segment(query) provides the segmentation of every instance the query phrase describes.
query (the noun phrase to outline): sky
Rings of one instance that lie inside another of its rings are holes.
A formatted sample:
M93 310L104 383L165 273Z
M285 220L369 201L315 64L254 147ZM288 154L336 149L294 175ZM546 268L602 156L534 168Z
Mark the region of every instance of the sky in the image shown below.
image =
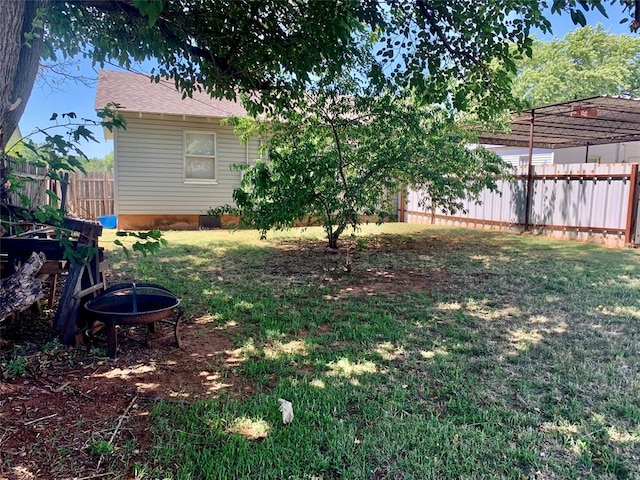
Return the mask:
M53 88L46 84L39 82L35 85L20 123L21 134L26 137L37 128L44 128L56 124L49 120L53 113L58 113L60 119L62 113L73 112L80 118L97 119L94 108L95 84L87 86L69 81L57 85ZM588 24L593 25L601 23L606 31L619 34L624 33L629 34L628 24L619 24L620 19L624 17L621 5L617 4L612 6L607 4L609 19L605 18L598 11L590 12L586 15ZM98 142L83 143L79 148L90 158L102 158L113 150L113 141L105 139L101 128L93 127L94 135ZM549 15L548 16L552 24L553 33L549 34L536 33L536 37L545 40L562 37L567 33L577 28L571 21L569 15ZM77 69L77 74L96 80L99 66L92 66L90 60L78 60ZM33 136L33 141L39 141L38 136ZM118 69L114 66L105 66L110 69Z

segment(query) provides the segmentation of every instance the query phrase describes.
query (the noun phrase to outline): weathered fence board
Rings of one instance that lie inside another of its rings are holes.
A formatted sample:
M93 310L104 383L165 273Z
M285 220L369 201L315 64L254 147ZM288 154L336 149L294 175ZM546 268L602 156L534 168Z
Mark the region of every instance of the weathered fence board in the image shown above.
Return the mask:
M114 185L113 174L110 172L87 172L87 174L74 174L69 176L68 195L68 207L69 211L79 218L96 220L98 216L106 215L110 215L114 213Z
M46 193L48 189L54 192L60 197L60 184L47 176L47 169L43 167L38 167L32 164L24 162L20 162L10 157L5 157L5 164L13 176L17 177L17 182L21 185L19 189L11 192L9 196L9 201L14 205L20 205L35 208L39 206L48 205L52 205L52 198Z
M68 215L87 220L97 220L98 216L114 214L114 177L112 172L93 172L69 174L66 191L62 182L53 180L47 176L47 169L9 159L5 161L12 174L21 181L22 187L17 191L11 193L10 200L12 204L35 208L46 205L52 205L56 201L47 192L48 190L54 192L58 199L63 199L63 193L66 200L65 208ZM28 199L28 205L24 205L21 195Z
M569 164L565 165L533 165L531 178L526 167L515 167L512 181L503 179L498 182L498 192L483 191L480 196L480 204L472 200L465 201L463 211L451 214L439 209L425 212L419 203L425 192L408 192L405 219L409 223L432 223L484 228L498 228L519 231L528 230L556 237L587 241L615 246L622 246L632 243L640 243L640 235L636 234L638 220L638 166L634 164ZM527 183L531 184L529 215L527 217Z

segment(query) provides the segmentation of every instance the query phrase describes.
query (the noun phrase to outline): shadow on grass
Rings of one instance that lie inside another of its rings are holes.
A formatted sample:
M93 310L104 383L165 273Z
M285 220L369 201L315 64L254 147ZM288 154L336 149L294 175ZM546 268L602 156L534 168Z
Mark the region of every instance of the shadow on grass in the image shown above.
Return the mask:
M241 244L171 245L155 256L128 262L117 254L110 255L111 282L132 280L159 283L183 299L187 318L182 351L162 343L150 350L125 344L120 358L94 376L109 381L112 391L130 391L146 398L165 398L154 410L157 439L147 467L202 478L221 478L235 471L234 478L251 478L251 472L264 471L264 478L396 478L401 475L417 478L510 478L533 475L579 478L591 475L631 478L638 473L638 377L639 266L637 253L488 232L437 229L410 235L386 235L347 241L339 253L328 252L322 243L311 241L270 242L260 246ZM295 403L295 423L284 428L277 409L279 396Z
M638 256L633 252L491 234L454 234L445 235L382 236L352 247L352 271L344 271L340 256L317 249L235 248L221 256L214 272L223 279L213 290L202 289L202 296L215 292L208 305L219 319L240 327L235 338L241 376L253 382L260 406L248 410L274 424L273 397L287 395L304 410L326 394L362 429L373 418L417 415L420 423L435 418L448 428L473 428L495 436L494 467L499 469L498 452L515 442L495 433L495 426L525 429L531 436L515 441L519 472L537 469L576 478L594 471L627 479L638 472L633 460L638 454L637 422L630 417L639 411L633 387L638 381L636 321L638 316ZM386 474L398 467L399 455L390 454ZM470 440L470 455L479 459L480 448ZM402 435L389 424L384 425L399 443ZM467 470L450 470L453 476L475 471L465 462ZM383 468L369 458L360 467ZM247 402L231 402L232 408L247 408ZM303 445L320 446L316 440Z

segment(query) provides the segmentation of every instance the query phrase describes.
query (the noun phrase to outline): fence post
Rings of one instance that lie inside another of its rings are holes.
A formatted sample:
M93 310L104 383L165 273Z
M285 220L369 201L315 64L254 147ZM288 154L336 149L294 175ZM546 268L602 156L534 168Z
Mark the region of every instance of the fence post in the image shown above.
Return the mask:
M630 181L630 185L625 234L625 243L628 244L635 240L635 234L638 200L638 191L637 187L638 179L638 164L631 164Z
M524 231L529 231L531 220L531 216L533 181L533 145L534 137L535 115L535 110L531 109L530 126L530 132L528 158L528 169L526 189L525 208Z
M77 214L78 207L77 202L77 177L74 173L68 176L68 184L67 188L68 204L70 208L73 212Z
M106 172L101 174L102 182L103 202L103 206L102 211L105 212L101 215L107 215L107 211L109 210L107 184L108 186Z

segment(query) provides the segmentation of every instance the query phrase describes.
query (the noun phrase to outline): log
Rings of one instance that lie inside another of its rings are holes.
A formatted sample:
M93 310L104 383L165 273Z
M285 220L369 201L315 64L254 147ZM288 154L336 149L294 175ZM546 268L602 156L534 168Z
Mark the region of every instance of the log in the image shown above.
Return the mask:
M46 261L46 256L42 253L33 252L29 258L14 274L7 278L2 280L0 284L0 321L13 313L23 311L46 296L43 290L42 281L38 277L40 270Z

